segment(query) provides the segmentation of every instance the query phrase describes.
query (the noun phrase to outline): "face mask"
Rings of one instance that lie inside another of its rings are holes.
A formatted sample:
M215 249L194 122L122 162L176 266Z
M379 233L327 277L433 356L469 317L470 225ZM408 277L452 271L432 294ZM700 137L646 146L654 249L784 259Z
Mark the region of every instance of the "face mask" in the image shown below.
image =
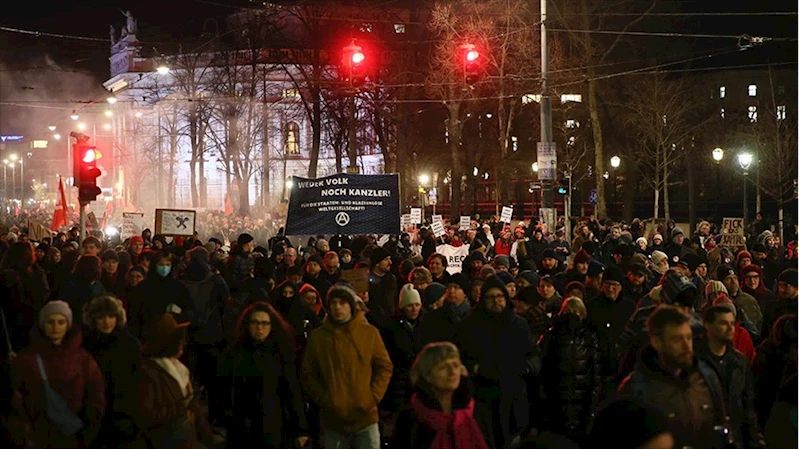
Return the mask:
M160 265L156 267L156 271L157 273L160 277L164 278L170 274L172 266L166 266Z

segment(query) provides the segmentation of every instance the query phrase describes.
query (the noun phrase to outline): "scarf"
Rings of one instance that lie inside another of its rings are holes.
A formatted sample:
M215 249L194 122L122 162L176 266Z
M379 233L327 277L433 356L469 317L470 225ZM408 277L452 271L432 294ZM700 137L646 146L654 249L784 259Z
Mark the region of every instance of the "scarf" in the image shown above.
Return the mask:
M175 380L179 385L184 396L185 397L191 393L190 380L190 376L188 368L179 361L180 360L169 358L151 358L156 363L175 379Z
M436 432L429 449L488 449L488 446L473 416L474 406L474 401L472 398L464 409L455 409L452 414L446 414L441 411L432 409L426 406L419 400L418 395L414 394L411 399L411 405L421 423Z

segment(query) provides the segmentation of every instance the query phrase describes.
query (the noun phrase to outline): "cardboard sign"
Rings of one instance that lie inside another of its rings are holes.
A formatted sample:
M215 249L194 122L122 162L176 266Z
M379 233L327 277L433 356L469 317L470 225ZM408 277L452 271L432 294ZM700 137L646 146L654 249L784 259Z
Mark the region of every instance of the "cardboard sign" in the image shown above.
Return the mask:
M512 218L513 211L513 207L511 206L503 206L501 214L500 221L506 223L510 223Z
M431 221L433 223L437 221L442 223L443 224L444 224L443 215L437 214L432 216Z
M411 208L410 211L411 220L412 224L416 224L421 225L422 223L422 209L420 208Z
M350 284L357 293L369 292L369 279L368 281L369 272L369 268L356 269L342 270L340 280Z
M445 234L446 233L443 225L441 221L433 221L431 225L431 228L433 232L435 237L439 237Z
M122 228L120 236L124 240L136 235L141 235L144 228L144 213L133 213L127 212L123 214Z
M95 230L99 230L100 226L96 216L94 212L89 211L87 215L88 223L88 227Z
M195 229L196 212L192 210L162 209L156 209L155 220L155 229L154 234L161 234L167 236L193 236Z
M722 237L720 243L721 246L726 246L732 248L740 248L745 247L744 224L744 219L734 217L732 218L728 217L723 219L722 230Z
M410 214L402 214L400 218L400 225L401 231L405 231L413 225L412 221L411 216Z
M45 238L52 238L52 233L48 228L37 222L29 221L28 224L28 236L29 240L33 241L40 242Z
M471 221L469 216L460 216L460 225L459 229L462 230L469 230L471 227Z

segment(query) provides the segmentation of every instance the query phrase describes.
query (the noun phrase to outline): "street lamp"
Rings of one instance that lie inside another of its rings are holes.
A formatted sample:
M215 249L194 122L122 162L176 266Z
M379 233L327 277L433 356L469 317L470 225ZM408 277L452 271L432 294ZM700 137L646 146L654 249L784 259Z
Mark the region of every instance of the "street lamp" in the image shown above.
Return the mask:
M613 212L615 217L617 210L617 170L620 165L621 161L618 156L613 156L610 160L611 167L613 168Z
M168 68L165 64L161 64L156 68L156 72L160 75L167 75L170 71L169 66Z
M716 188L715 215L715 219L718 220L719 211L720 191L720 163L724 156L724 151L721 147L716 147L712 152L712 157L715 162L716 167L715 171L716 183L715 181Z
M3 193L6 200L8 198L7 185L7 168L9 164L9 159L5 159L1 162L3 162Z
M54 131L56 130L56 126L54 125L49 125L48 128L50 131Z
M748 152L744 152L737 155L738 162L743 170L744 179L743 194L743 213L744 223L745 225L748 218L747 201L747 191L748 175L748 171L751 166L753 162L753 155Z
M59 140L61 139L61 135L57 133L56 133L52 135L55 140Z
M539 169L538 162L533 162L531 166L532 171L536 173L537 173Z
M79 118L79 116L76 110L73 110L71 116L70 114L70 118L74 121L77 121Z
M78 123L77 126L78 130L82 131L86 129L86 124L84 123Z
M109 104L113 105L113 104L117 103L118 99L114 96L108 96L106 100Z

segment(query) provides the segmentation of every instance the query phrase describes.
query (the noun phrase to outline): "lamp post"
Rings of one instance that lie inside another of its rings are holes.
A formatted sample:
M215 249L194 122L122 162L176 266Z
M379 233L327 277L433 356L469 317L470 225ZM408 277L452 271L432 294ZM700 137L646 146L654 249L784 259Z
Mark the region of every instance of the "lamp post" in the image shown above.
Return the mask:
M4 199L8 200L7 179L7 170L9 163L9 159L5 159L1 162L3 162L3 193Z
M429 175L425 174L420 174L418 178L419 183L419 187L418 191L419 193L420 207L422 211L422 223L424 223L424 219L426 202L425 200L426 196L426 191L425 187L430 181Z
M744 152L737 155L738 162L743 170L744 179L743 192L743 212L744 226L746 226L748 218L747 199L747 191L748 175L748 171L753 161L753 155L748 152Z
M18 156L15 152L9 156L10 164L12 167L12 184L11 195L12 197L16 197L16 175L15 177L16 169L16 161L18 160Z
M617 170L620 165L621 160L618 156L614 156L610 158L610 163L613 170L613 213L615 217L617 214Z
M721 147L716 147L712 152L712 157L715 162L715 198L715 210L714 217L717 222L718 220L719 210L720 190L719 186L720 180L720 163L724 156L724 151Z

